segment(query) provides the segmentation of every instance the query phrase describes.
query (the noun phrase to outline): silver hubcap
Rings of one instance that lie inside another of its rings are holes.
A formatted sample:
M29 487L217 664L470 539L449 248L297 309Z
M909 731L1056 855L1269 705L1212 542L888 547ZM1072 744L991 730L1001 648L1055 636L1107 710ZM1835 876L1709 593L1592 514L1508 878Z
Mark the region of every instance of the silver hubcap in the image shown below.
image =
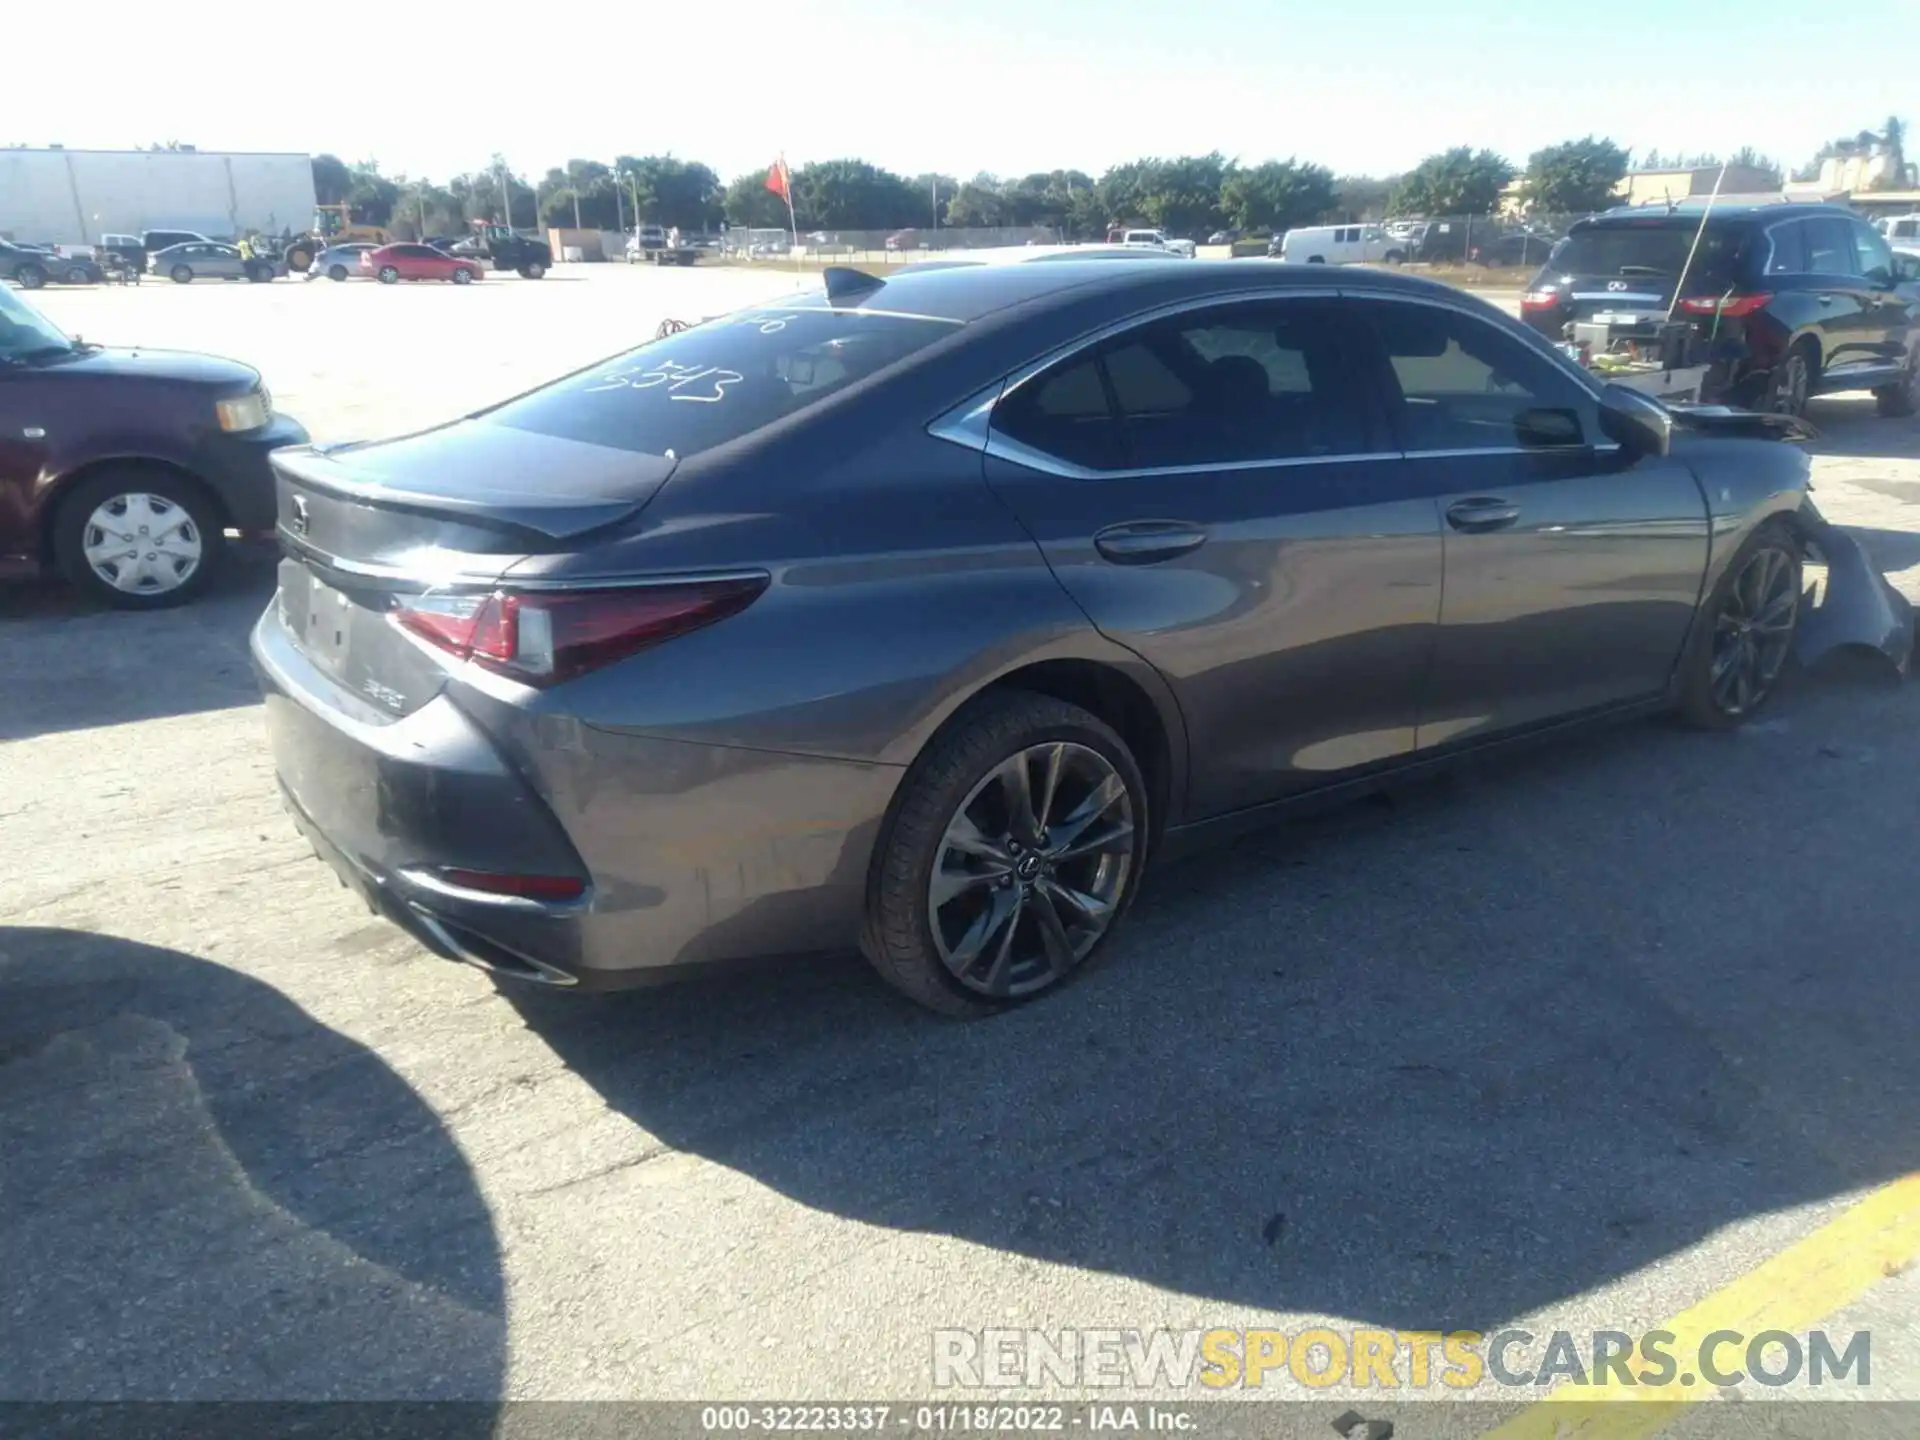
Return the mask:
M1049 742L1024 749L1006 760L973 788L946 828L928 883L932 936L943 965L968 989L993 997L1018 997L1041 990L1061 979L1090 952L1108 928L1131 878L1135 845L1133 803L1121 775L1099 751L1069 742Z
M95 574L114 589L128 594L164 594L190 581L203 561L203 538L187 510L164 497L142 492L114 497L98 506L88 519L82 541L83 554Z
M1791 644L1800 597L1789 555L1771 546L1753 555L1730 589L1715 622L1711 684L1714 703L1726 714L1736 716L1748 713L1764 698L1781 673Z

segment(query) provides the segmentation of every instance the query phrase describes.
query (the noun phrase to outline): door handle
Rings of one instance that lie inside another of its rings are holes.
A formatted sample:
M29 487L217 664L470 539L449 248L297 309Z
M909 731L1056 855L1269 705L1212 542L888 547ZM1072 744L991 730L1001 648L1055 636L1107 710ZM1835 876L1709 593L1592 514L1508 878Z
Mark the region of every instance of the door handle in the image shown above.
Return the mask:
M1208 533L1201 527L1187 522L1169 521L1137 521L1108 526L1094 536L1093 545L1103 557L1116 564L1129 565L1156 563L1190 552L1205 542Z
M1501 499L1477 497L1456 502L1446 510L1447 521L1456 529L1468 533L1475 533L1501 529L1514 523L1521 513L1519 506Z

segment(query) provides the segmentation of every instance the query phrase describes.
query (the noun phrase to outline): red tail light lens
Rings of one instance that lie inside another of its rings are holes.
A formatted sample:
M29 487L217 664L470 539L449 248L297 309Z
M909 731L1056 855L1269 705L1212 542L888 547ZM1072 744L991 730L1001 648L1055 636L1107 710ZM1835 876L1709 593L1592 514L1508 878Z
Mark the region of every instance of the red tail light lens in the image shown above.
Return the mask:
M449 884L483 893L546 901L564 901L578 899L585 893L585 883L575 877L500 873L454 868L442 868L437 872L440 878Z
M764 577L585 591L541 592L496 592L485 595L428 595L400 597L390 616L400 627L447 652L532 685L545 686L573 678L740 612L764 590Z
M1554 308L1559 302L1560 298L1557 292L1550 290L1525 292L1521 300L1523 310L1540 310Z
M1735 296L1694 297L1681 300L1679 309L1692 315L1730 317L1744 317L1763 309L1772 299L1770 292Z

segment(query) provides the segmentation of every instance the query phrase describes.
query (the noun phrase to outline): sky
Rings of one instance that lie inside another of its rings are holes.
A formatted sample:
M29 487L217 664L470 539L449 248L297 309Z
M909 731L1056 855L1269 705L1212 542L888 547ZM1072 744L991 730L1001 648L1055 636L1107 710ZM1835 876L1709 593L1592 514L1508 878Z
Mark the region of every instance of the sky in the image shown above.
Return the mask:
M1615 0L1602 4L1503 3L1487 0L1003 0L632 0L583 6L473 3L255 6L235 25L153 25L149 0L106 0L91 7L87 42L32 47L0 89L0 143L117 149L177 140L205 150L293 150L377 160L384 172L445 179L501 152L518 171L539 173L568 159L665 152L711 164L725 179L770 164L855 156L903 173L1004 174L1068 167L1094 174L1131 157L1220 151L1245 163L1295 156L1347 173L1393 173L1455 143L1496 149L1520 165L1535 148L1593 132L1637 151L1730 152L1746 144L1795 167L1828 138L1880 126L1890 113L1920 125L1920 2L1858 0L1830 12L1801 0Z

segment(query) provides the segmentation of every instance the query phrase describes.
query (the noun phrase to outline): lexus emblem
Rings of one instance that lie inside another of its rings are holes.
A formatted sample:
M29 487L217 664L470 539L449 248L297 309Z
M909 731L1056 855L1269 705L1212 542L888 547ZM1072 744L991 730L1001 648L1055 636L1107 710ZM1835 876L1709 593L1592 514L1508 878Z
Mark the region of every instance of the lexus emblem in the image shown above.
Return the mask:
M1628 284L1624 281L1617 280L1608 283L1607 289L1611 292L1621 292L1628 289Z
M309 507L304 497L296 495L291 498L291 515L289 527L294 534L307 535L309 528Z

